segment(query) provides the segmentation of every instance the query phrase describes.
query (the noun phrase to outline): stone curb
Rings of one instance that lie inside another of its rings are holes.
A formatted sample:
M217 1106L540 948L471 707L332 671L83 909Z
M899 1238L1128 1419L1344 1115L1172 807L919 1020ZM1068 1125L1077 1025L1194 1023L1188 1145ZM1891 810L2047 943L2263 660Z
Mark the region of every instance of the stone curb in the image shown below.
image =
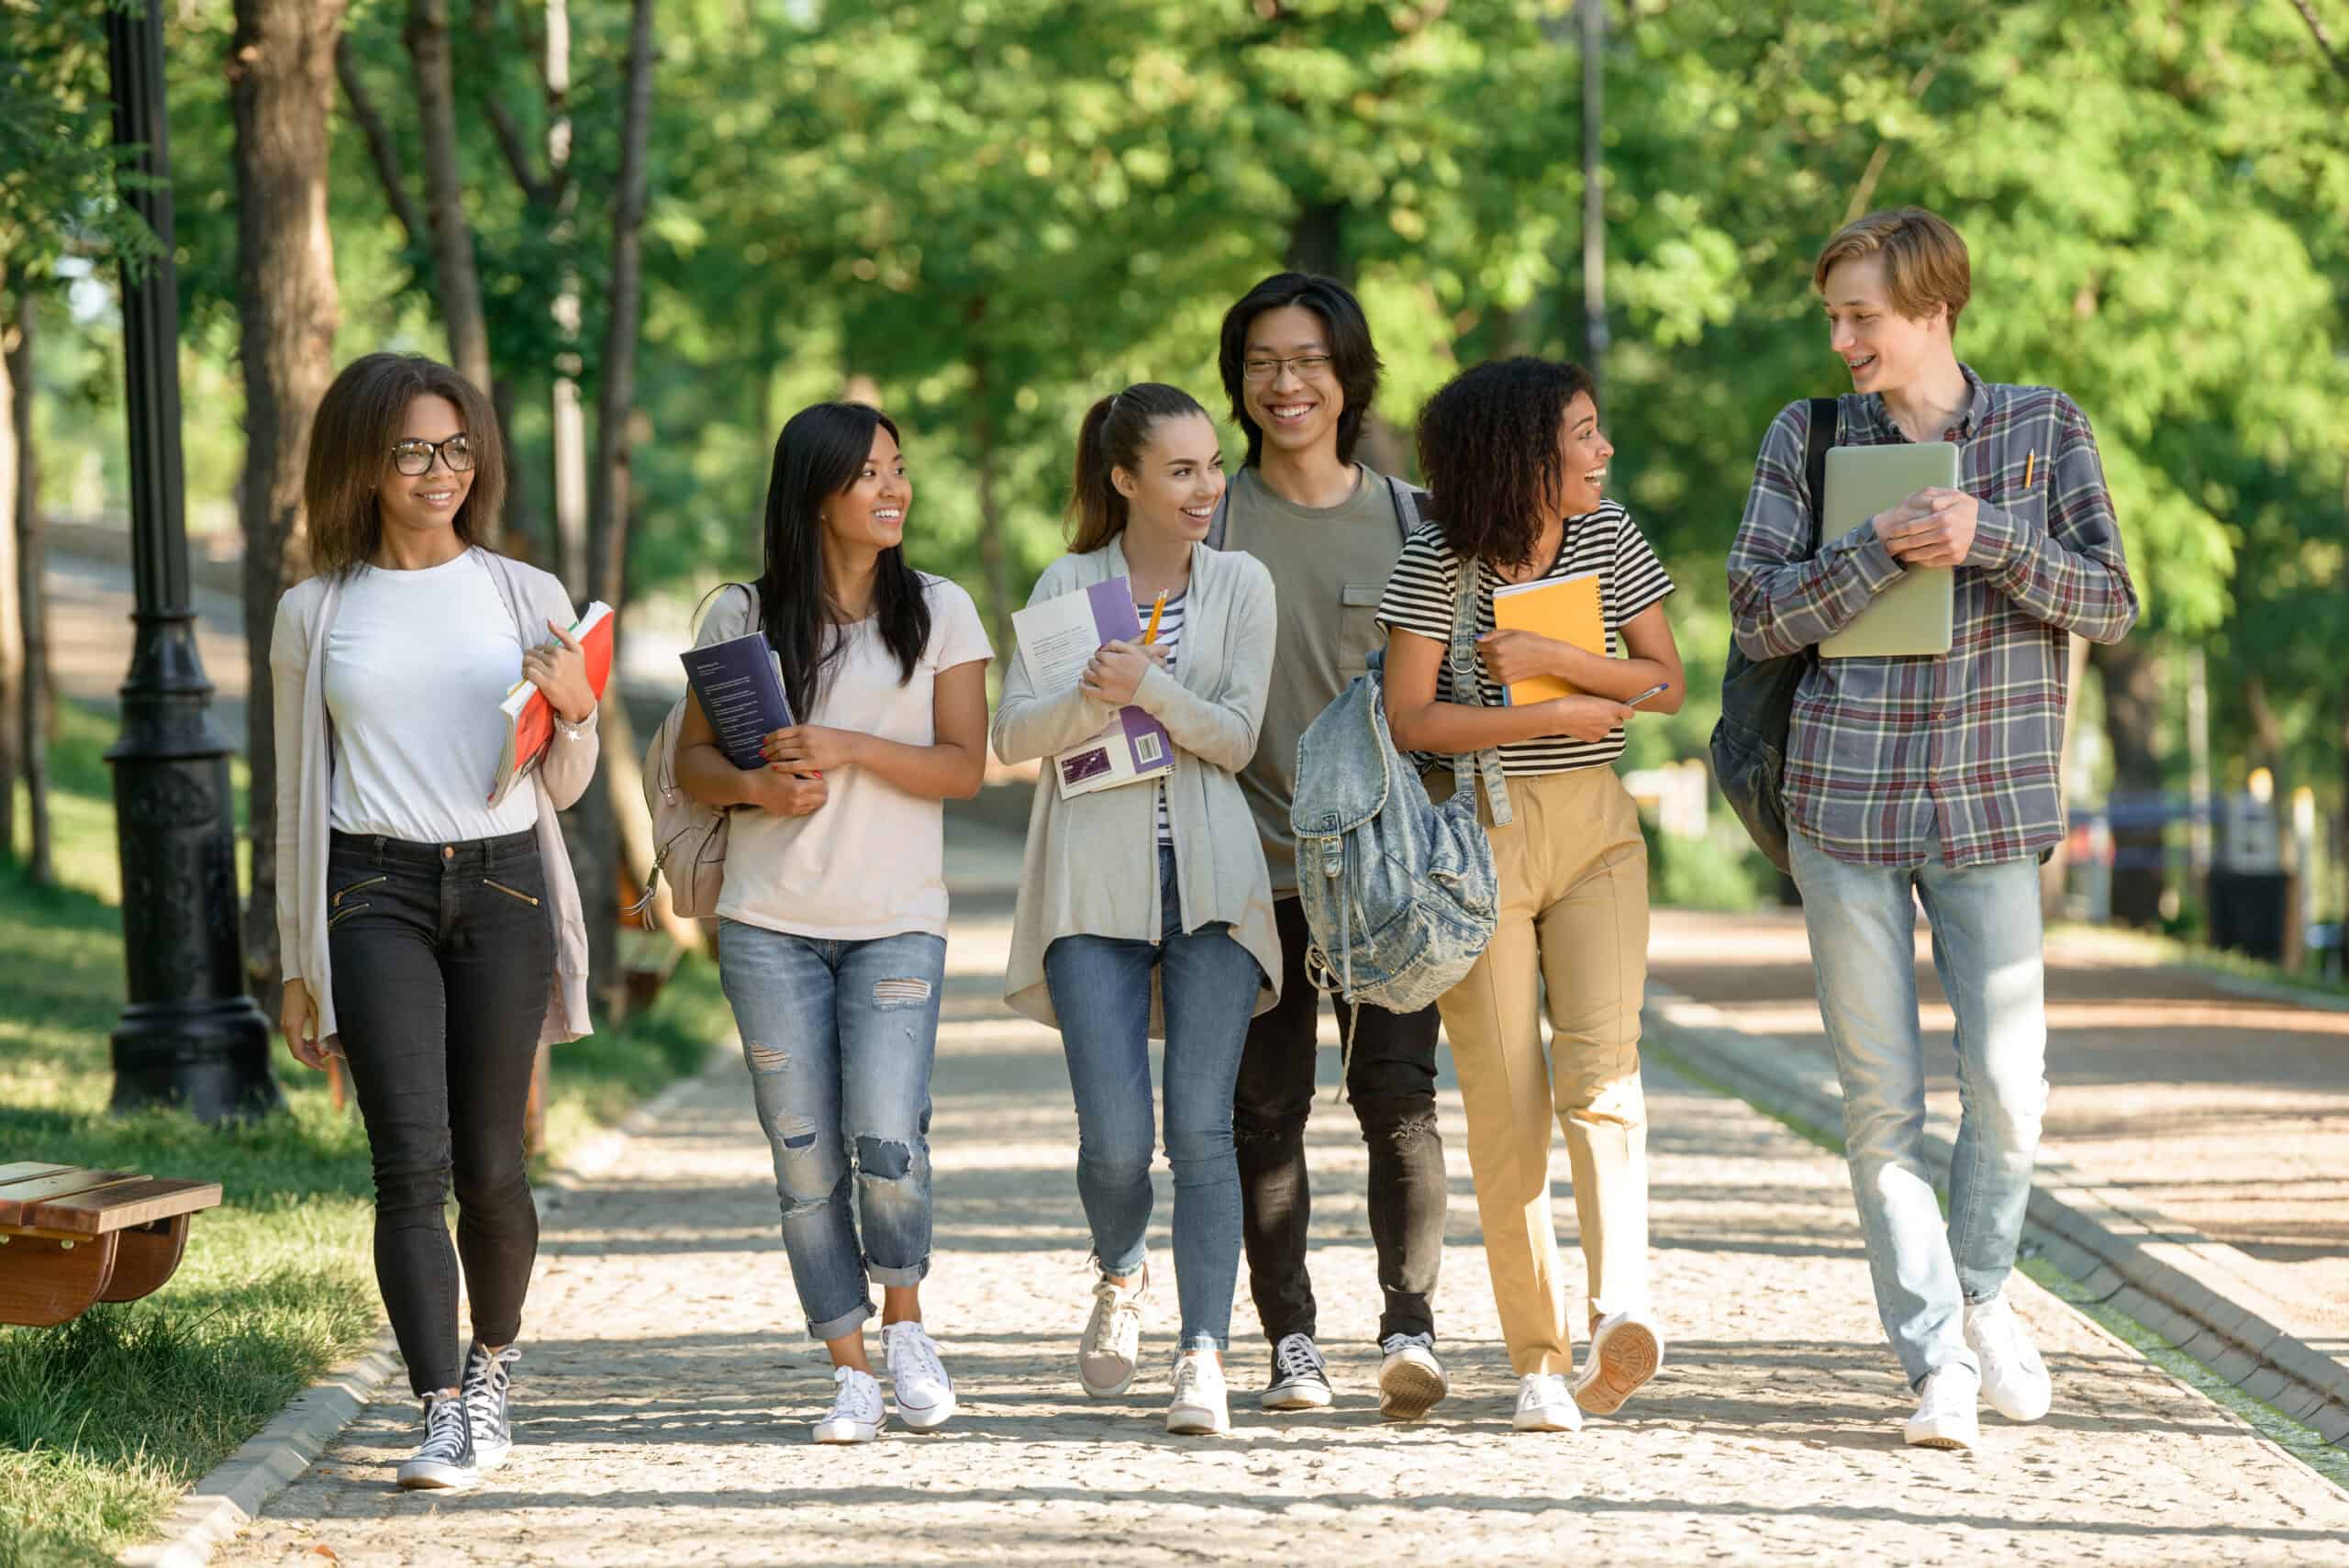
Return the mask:
M2027 1212L2027 1243L2073 1282L2075 1299L2109 1304L2205 1365L2228 1384L2310 1426L2328 1443L2349 1447L2349 1366L2311 1348L2275 1321L2289 1313L2241 1282L2254 1264L2234 1248L2210 1240L2117 1190L2092 1184L2056 1151L2043 1145ZM1715 1008L1651 983L1646 1006L1649 1040L1663 1055L1678 1057L1765 1112L1814 1127L1840 1140L1842 1096L1834 1073L1811 1053L1782 1039L1738 1029ZM1947 1139L1927 1132L1928 1157L1944 1167L1952 1151Z
M277 1494L301 1475L369 1402L400 1365L395 1340L386 1326L357 1357L311 1385L260 1431L194 1485L164 1522L158 1540L125 1550L116 1560L120 1568L203 1568L217 1547L249 1524ZM718 1051L699 1072L679 1079L627 1114L617 1126L590 1140L570 1159L534 1186L534 1199L543 1218L581 1184L614 1165L630 1141L693 1091L697 1083L739 1059L731 1051Z

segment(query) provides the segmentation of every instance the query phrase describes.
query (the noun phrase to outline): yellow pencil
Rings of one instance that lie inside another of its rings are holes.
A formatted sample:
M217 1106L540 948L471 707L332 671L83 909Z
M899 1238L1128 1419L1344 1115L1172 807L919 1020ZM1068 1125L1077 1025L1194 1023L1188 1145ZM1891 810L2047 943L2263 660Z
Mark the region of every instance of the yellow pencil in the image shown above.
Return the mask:
M2026 491L2032 486L2033 473L2035 466L2035 448L2027 454L2025 483Z
M1141 639L1141 644L1146 647L1153 643L1168 595L1163 591L1156 595L1148 625Z

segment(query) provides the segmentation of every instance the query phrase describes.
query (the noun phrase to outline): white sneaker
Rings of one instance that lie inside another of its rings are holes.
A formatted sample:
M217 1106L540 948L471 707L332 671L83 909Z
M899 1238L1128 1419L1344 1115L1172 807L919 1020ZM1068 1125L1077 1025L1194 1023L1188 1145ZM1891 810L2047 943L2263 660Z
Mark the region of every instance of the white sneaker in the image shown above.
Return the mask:
M1174 1368L1174 1391L1165 1419L1165 1430L1174 1435L1224 1435L1230 1430L1227 1385L1218 1356L1212 1351L1196 1351L1177 1354Z
M1328 1376L1326 1362L1311 1337L1301 1332L1285 1335L1274 1348L1270 1379L1260 1397L1261 1407L1268 1411L1297 1411L1327 1408L1334 1402L1334 1393Z
M952 1385L933 1343L918 1320L885 1325L882 1333L883 1357L891 1380L892 1397L898 1418L913 1431L930 1431L943 1425L955 1412L956 1401Z
M1997 1412L2012 1422L2034 1422L2046 1416L2052 1403L2052 1380L2041 1357L2003 1296L1965 1307L1964 1340L1982 1363L1982 1391Z
M1981 1385L1979 1375L1963 1365L1951 1364L1931 1373L1922 1385L1917 1411L1905 1424L1904 1435L1907 1444L1937 1449L1966 1451L1975 1447L1978 1435L1976 1403Z
M1556 1373L1533 1373L1521 1376L1513 1421L1514 1429L1520 1431L1568 1432L1579 1430L1583 1424L1581 1412L1571 1394L1566 1376Z
M874 1440L886 1418L878 1381L869 1373L843 1365L833 1370L838 1391L831 1411L813 1426L812 1440L818 1444L861 1443Z
M1609 1415L1615 1412L1661 1368L1664 1346L1659 1333L1648 1318L1634 1312L1618 1312L1602 1318L1593 1330L1582 1371L1572 1387L1576 1405L1586 1414Z
M1380 1411L1385 1419L1406 1421L1419 1418L1448 1394L1448 1382L1442 1363L1434 1352L1432 1335L1395 1333L1381 1341L1385 1357L1379 1373Z
M1111 1397L1126 1394L1137 1375L1142 1304L1147 1295L1149 1279L1146 1262L1132 1284L1119 1287L1105 1274L1097 1278L1094 1289L1095 1305L1080 1342L1078 1368L1082 1390L1091 1397Z

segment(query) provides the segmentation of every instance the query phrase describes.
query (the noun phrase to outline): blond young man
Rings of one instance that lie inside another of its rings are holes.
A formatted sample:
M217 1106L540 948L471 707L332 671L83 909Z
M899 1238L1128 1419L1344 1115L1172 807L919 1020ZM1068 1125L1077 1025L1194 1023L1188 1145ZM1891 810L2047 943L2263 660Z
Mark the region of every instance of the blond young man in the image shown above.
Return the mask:
M1803 895L1822 1018L1843 1083L1846 1146L1881 1317L1920 1404L1905 1429L1911 1445L1973 1447L1980 1394L2010 1420L2039 1419L2053 1396L2046 1369L2000 1294L2015 1256L2047 1094L2038 864L2064 833L2059 767L2071 634L2112 643L2128 633L2139 611L2091 428L2060 390L1987 383L1954 356L1954 337L1971 294L1967 250L1954 228L1932 213L1911 206L1863 217L1831 239L1813 269L1831 338L1854 383L1837 406L1837 445L1952 441L1961 446L1960 486L1921 490L1840 538L1819 541L1804 473L1809 405L1792 403L1769 428L1728 568L1735 641L1751 659L1789 657L1837 632L1913 567L1954 567L1954 641L1944 656L1814 661L1795 698L1783 780L1794 878ZM1954 1013L1962 1115L1944 1222L1921 1152L1925 1068L1912 958L1916 901L1932 923L1934 962Z

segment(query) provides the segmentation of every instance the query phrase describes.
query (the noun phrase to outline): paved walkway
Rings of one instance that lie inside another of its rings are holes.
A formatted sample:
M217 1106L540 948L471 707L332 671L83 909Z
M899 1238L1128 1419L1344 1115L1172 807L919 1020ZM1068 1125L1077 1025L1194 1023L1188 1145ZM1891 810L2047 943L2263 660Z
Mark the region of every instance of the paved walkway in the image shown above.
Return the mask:
M2122 932L2060 929L2048 942L2051 1099L2044 1138L2086 1181L2122 1191L2187 1229L2234 1246L2245 1258L2246 1283L2266 1296L2270 1318L2336 1359L2349 1354L2349 1010L2254 994L2199 972L2157 965L2147 944ZM1732 917L1669 910L1656 916L1653 979L1719 1010L1729 1022L1830 1062L1816 1006L1807 940L1796 910ZM1932 1114L1952 1126L1957 1112L1950 1013L1934 974L1920 919L1917 977L1930 1047Z
M1876 1326L1843 1164L1743 1106L1651 1071L1657 1291L1673 1333L1667 1370L1645 1398L1575 1437L1519 1436L1508 1430L1508 1378L1475 1230L1455 1094L1444 1100L1454 1195L1440 1313L1456 1392L1424 1423L1387 1429L1375 1418L1372 1257L1361 1193L1364 1159L1341 1106L1316 1110L1317 1275L1341 1402L1328 1415L1271 1418L1242 1403L1229 1440L1171 1440L1159 1429L1163 1373L1119 1401L1085 1400L1070 1362L1087 1304L1069 1095L1055 1036L1008 1017L996 1000L1008 922L978 899L954 932L937 1080L938 1263L926 1302L964 1403L942 1436L892 1433L869 1449L815 1449L807 1429L830 1393L820 1351L806 1342L775 1229L771 1172L739 1067L710 1076L599 1181L550 1216L518 1385L519 1443L514 1462L475 1494L401 1496L387 1478L416 1429L405 1391L377 1403L217 1561L238 1564L1085 1563L1798 1561L2307 1563L2349 1555L2349 1497L2022 1279L2016 1298L2060 1381L2055 1413L2035 1429L1990 1424L1972 1457L1907 1451L1898 1440L1905 1393ZM1234 1381L1258 1382L1264 1355L1242 1291ZM1153 1360L1171 1348L1170 1289L1152 1306L1145 1348ZM1570 1240L1564 1156L1553 1165ZM1155 1251L1165 1259L1163 1171Z

